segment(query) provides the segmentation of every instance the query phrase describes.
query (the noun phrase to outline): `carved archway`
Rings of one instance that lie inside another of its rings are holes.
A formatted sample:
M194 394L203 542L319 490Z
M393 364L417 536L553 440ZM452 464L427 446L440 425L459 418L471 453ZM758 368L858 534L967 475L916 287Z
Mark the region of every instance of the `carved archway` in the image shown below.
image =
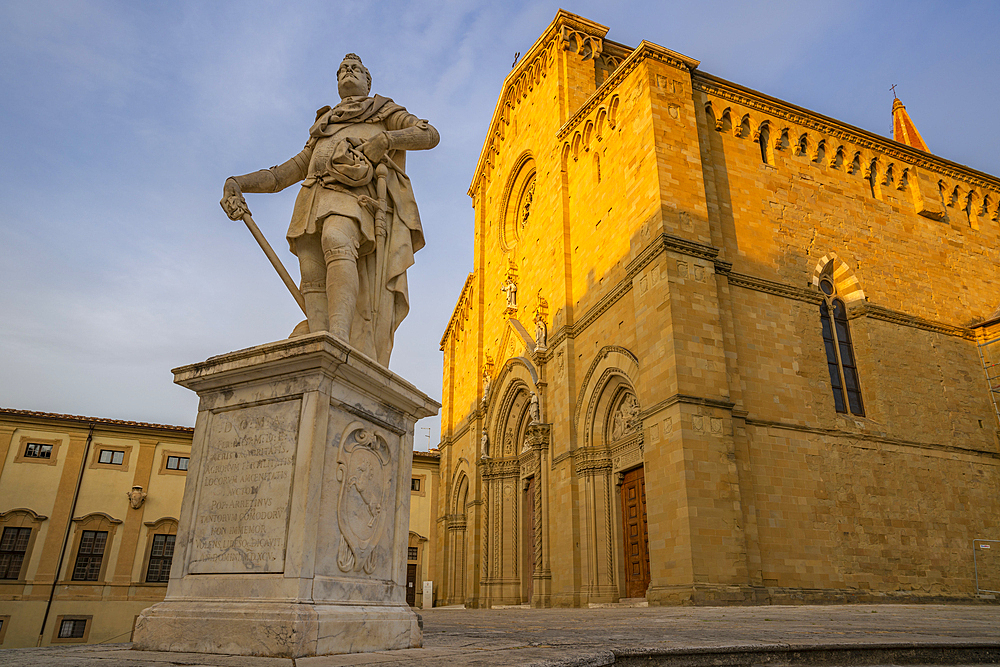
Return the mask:
M578 400L575 422L581 446L574 451L575 471L580 477L584 492L584 511L592 536L583 553L590 583L587 590L589 599L596 602L613 601L626 594L623 547L625 522L620 498L622 471L642 469L642 442L641 411L635 384L639 369L637 358L625 348L609 345L598 354L584 378L584 385Z
M581 390L574 412L574 427L576 435L583 438L583 442L579 444L585 447L594 445L594 430L595 416L598 412L600 400L609 387L608 383L613 378L618 378L617 382L634 387L634 379L638 377L639 365L636 356L625 348L618 346L606 346L598 353L584 377Z

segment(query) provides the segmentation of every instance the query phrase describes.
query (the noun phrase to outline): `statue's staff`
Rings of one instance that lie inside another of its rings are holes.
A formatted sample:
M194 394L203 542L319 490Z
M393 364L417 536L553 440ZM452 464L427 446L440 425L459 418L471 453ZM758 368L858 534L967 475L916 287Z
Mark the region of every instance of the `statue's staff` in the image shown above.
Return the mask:
M240 197L230 197L234 212L242 214L241 218L232 219L242 219L279 275L304 314L306 314L305 302L299 289L262 233L252 218L249 210Z

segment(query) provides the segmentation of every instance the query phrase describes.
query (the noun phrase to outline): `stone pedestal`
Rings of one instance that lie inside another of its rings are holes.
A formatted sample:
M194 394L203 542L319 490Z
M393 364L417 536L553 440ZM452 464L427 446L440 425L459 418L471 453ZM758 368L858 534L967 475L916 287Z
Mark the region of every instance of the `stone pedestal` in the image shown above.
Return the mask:
M414 421L438 413L439 404L359 352L322 332L238 351L174 370L176 382L199 393L200 402L170 581L165 600L142 612L133 639L137 649L293 657L420 647L419 619L404 602Z

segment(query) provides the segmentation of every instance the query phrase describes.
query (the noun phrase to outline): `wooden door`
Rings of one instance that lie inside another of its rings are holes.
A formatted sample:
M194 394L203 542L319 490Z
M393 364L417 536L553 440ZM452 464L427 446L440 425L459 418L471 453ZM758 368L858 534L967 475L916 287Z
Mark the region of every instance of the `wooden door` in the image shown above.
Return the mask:
M533 594L533 578L535 563L535 533L536 529L534 508L535 504L535 494L537 490L535 486L535 477L530 477L527 481L524 496L523 509L524 519L523 523L525 527L524 544L525 564L523 571L526 578L526 602L530 602Z
M621 502L623 514L624 552L627 597L644 597L650 581L649 559L643 467L625 473L621 491Z
M411 606L416 606L416 598L415 600L416 590L415 586L417 575L417 564L411 564L413 563L407 565L406 596L406 603Z

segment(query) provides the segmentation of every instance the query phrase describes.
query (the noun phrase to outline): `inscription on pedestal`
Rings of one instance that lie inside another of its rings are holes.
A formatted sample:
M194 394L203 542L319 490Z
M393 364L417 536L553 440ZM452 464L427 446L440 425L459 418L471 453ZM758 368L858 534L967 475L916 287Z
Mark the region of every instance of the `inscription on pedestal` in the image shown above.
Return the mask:
M195 524L189 571L193 573L209 573L282 572L284 568L285 546L291 483L299 424L300 400L284 402L229 411L213 415L200 476L199 511Z

